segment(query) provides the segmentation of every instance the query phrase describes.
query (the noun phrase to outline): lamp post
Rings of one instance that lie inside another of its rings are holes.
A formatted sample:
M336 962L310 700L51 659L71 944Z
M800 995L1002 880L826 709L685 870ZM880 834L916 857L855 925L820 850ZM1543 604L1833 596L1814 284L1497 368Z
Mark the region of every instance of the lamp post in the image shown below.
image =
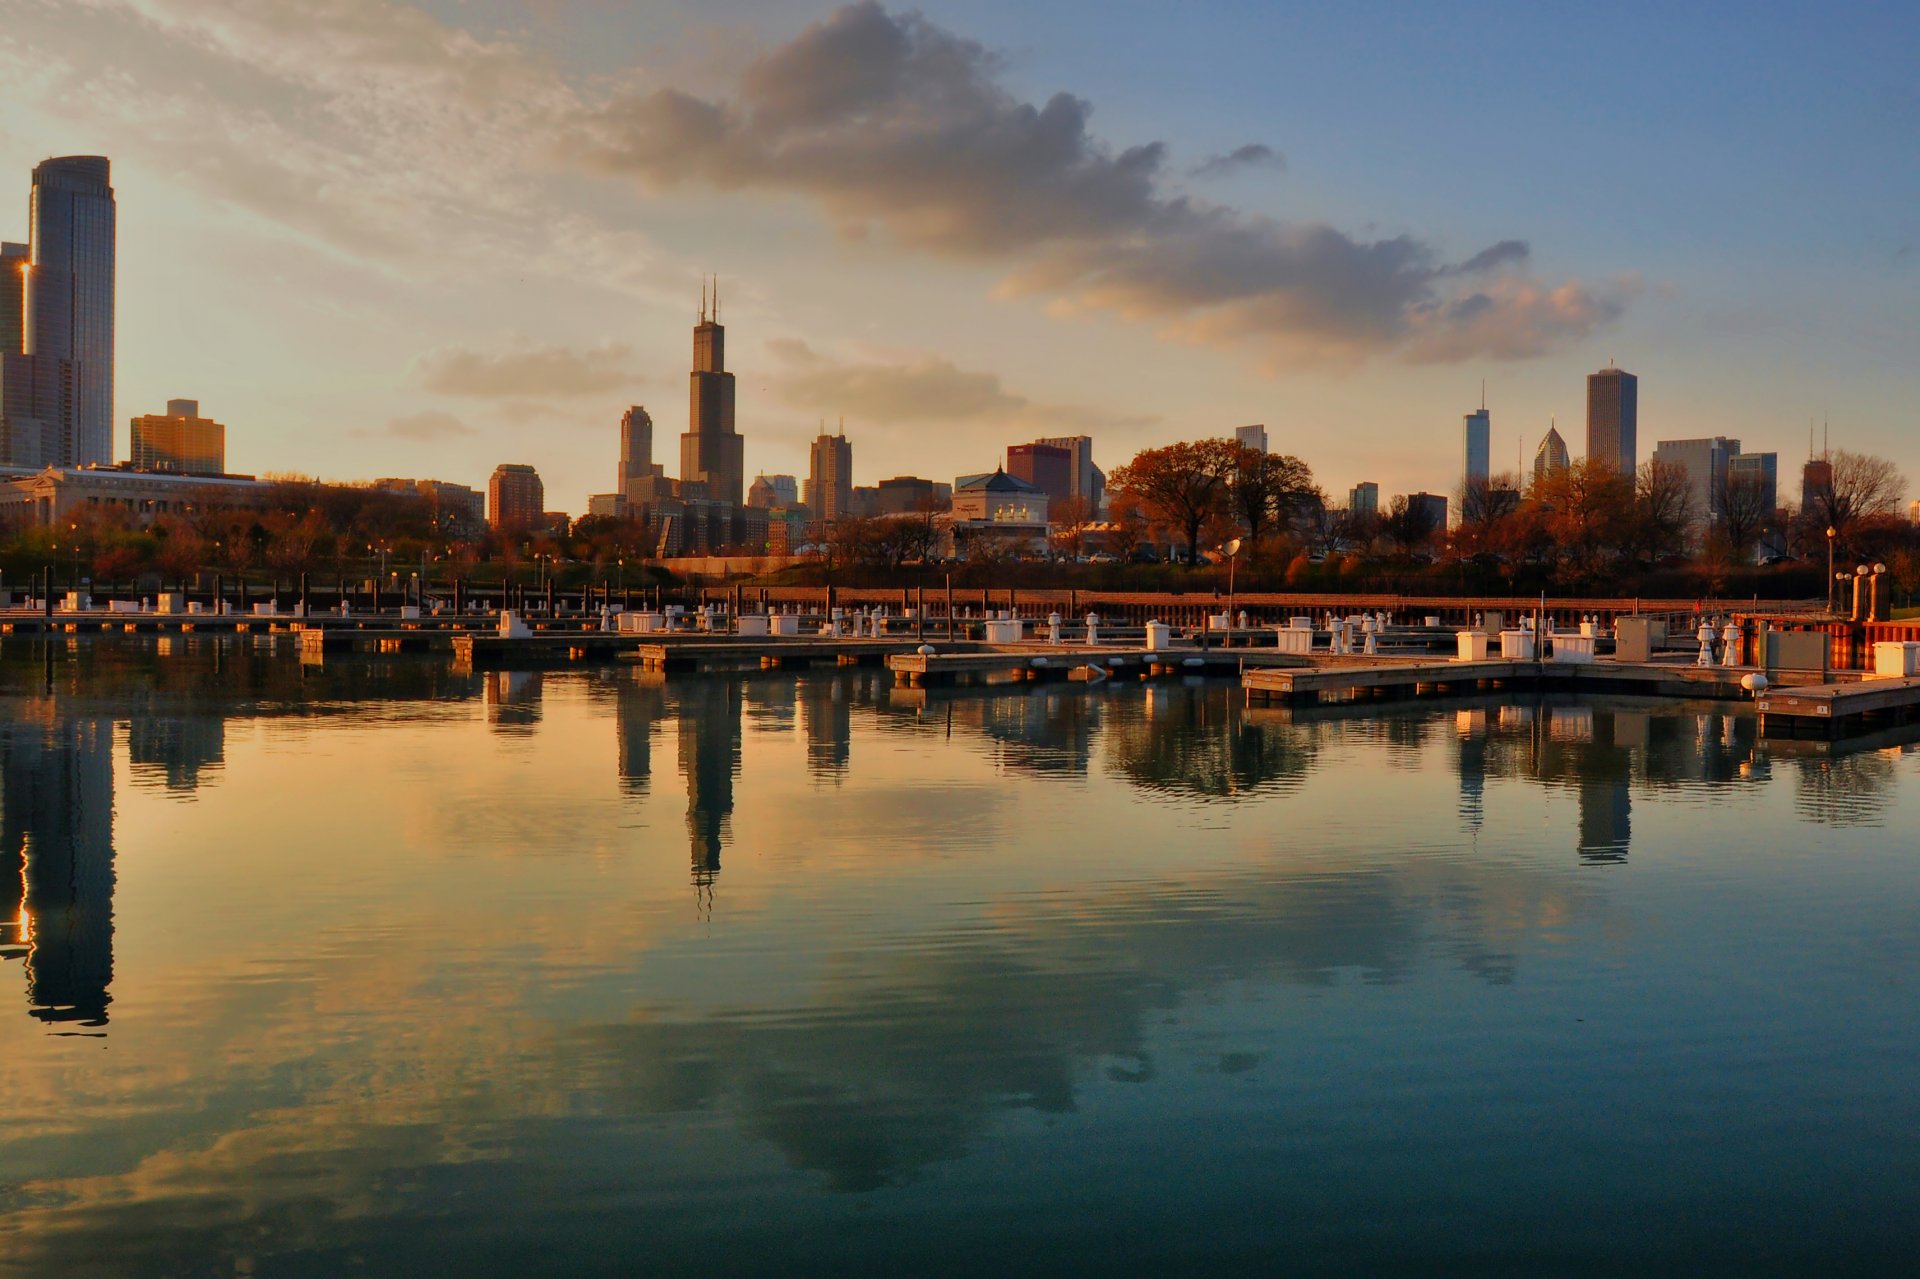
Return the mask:
M1237 556L1242 546L1242 539L1235 538L1224 545L1223 549L1229 557L1229 591L1226 614L1227 624L1224 647L1231 647L1234 618L1235 588L1235 575L1237 567Z
M1836 528L1830 525L1826 530L1828 557L1828 569L1829 591L1828 611L1831 615L1835 611L1834 594L1835 569L1834 565Z

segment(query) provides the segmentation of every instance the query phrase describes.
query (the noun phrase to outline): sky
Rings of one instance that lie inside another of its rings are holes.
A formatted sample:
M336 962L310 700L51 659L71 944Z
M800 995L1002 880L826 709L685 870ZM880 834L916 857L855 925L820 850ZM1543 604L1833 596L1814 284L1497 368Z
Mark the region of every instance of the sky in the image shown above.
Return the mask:
M227 425L230 469L344 480L427 476L482 486L497 462L535 464L556 510L613 489L621 411L643 403L655 419L656 460L676 472L702 277L718 275L748 472L804 474L811 436L844 420L858 481L991 470L1011 442L1086 433L1109 471L1143 447L1265 423L1273 449L1302 456L1334 498L1364 479L1388 492L1451 491L1460 476L1461 416L1486 398L1497 470L1527 459L1553 419L1577 454L1584 444L1584 375L1613 361L1640 376L1641 458L1657 439L1725 434L1794 462L1821 421L1835 446L1883 454L1920 480L1920 10L1900 5L1612 5L1605 19L1559 6L972 0L908 7L734 0L0 0L0 239L24 240L31 167L51 154L108 154L119 210L117 449L125 454L129 419L184 396Z

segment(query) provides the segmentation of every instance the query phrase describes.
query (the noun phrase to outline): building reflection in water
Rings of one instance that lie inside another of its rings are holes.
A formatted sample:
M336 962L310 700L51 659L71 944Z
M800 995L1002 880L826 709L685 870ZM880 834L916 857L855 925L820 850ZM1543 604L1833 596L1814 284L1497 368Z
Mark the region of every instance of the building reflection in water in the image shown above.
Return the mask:
M632 795L644 795L650 782L653 740L667 711L664 677L658 673L635 670L631 680L624 680L616 686L615 707L617 773L623 792Z
M0 725L0 920L0 954L24 960L29 1012L45 1022L105 1027L113 972L113 789L111 720L72 718L43 723L26 720Z
M542 714L543 681L541 673L536 671L488 671L485 678L484 695L489 725L504 732L521 732L539 724Z
M224 764L225 720L219 716L190 716L135 715L128 721L128 781L137 786L157 783L167 791L191 793L203 782L202 773L219 769Z
M844 778L851 758L852 706L856 688L851 680L840 678L808 678L800 682L799 705L806 750L806 766L810 776L838 782Z
M720 872L722 851L730 838L734 779L740 768L743 700L743 686L738 680L702 679L689 681L678 690L677 723L679 759L688 794L687 824L691 848L692 880L704 906L711 907L712 888Z

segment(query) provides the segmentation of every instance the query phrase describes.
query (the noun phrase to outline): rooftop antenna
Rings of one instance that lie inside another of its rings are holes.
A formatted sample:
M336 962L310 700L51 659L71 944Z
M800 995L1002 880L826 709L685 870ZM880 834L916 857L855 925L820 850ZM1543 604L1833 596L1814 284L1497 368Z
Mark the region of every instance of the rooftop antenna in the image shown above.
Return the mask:
M713 281L713 294L712 299L713 321L717 326L720 321L720 307L718 291L718 278L716 274Z
M1486 407L1486 381L1483 377L1481 391L1481 403L1480 407L1483 411Z
M699 315L699 322L703 324L707 321L707 277L703 272L701 281L702 289L702 296Z

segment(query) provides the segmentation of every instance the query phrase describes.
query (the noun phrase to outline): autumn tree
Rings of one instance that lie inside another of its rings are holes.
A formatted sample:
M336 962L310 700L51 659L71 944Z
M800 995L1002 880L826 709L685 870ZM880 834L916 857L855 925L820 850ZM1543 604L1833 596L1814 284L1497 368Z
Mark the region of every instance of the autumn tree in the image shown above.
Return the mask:
M1613 466L1584 459L1536 477L1530 496L1541 512L1544 532L1550 537L1556 555L1574 576L1594 577L1621 546L1635 500L1634 483Z
M1148 517L1173 529L1184 537L1188 565L1198 564L1201 529L1225 510L1239 446L1233 441L1214 439L1179 443L1143 451L1109 477L1109 488L1117 497L1133 498Z

